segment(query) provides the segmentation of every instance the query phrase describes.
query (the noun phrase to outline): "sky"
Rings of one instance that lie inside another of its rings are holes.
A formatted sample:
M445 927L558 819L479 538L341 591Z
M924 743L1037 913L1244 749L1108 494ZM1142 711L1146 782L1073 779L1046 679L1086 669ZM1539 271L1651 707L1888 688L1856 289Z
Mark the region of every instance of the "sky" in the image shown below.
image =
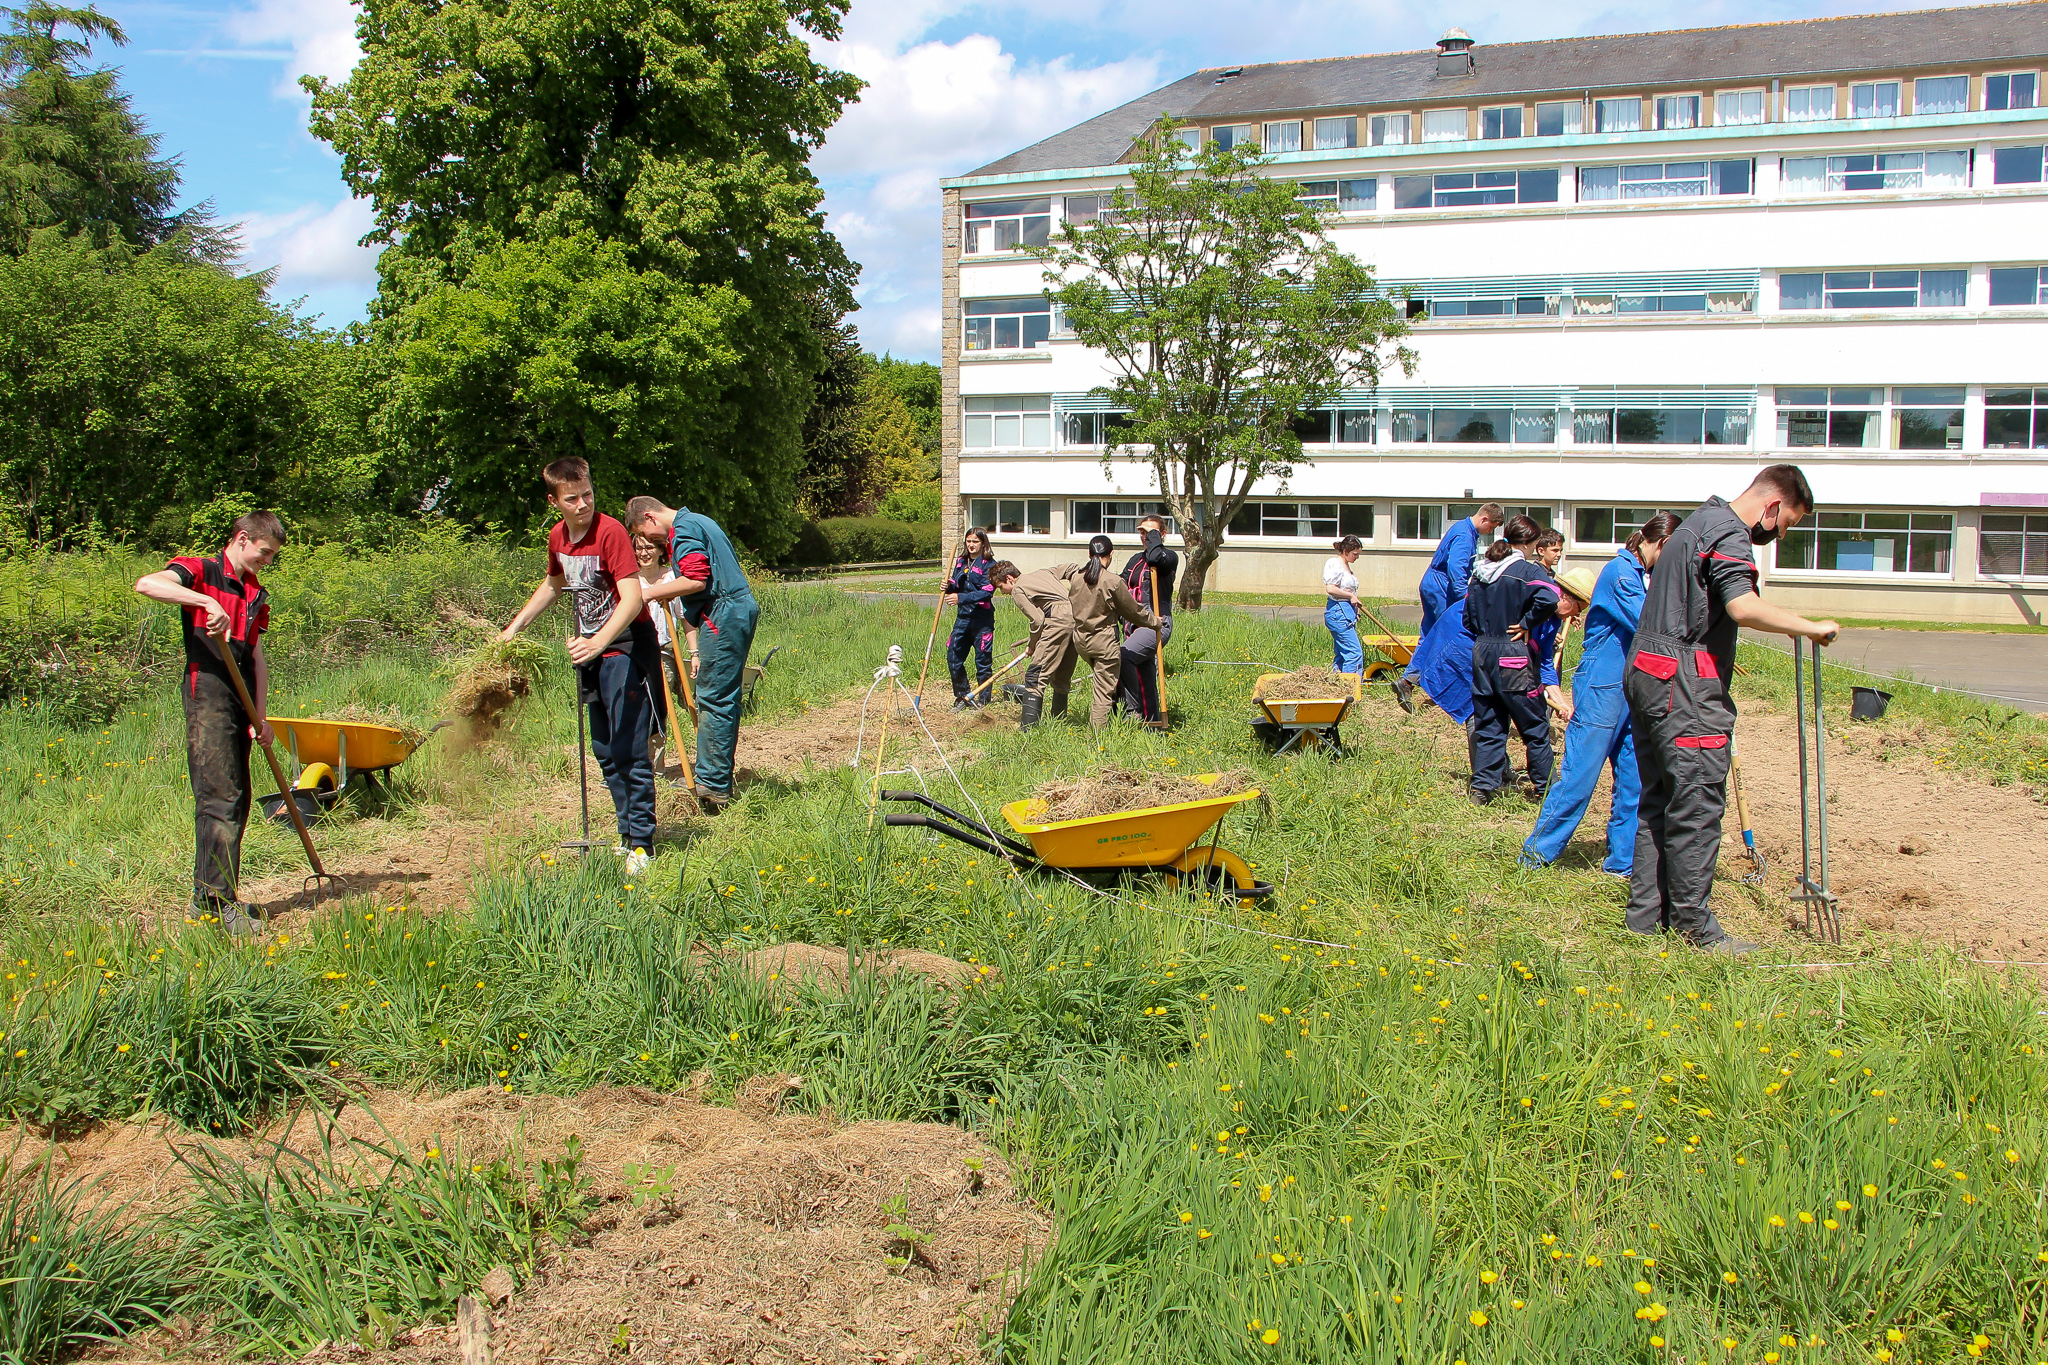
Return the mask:
M1527 0L1508 11L1495 0L1291 0L1211 8L1181 0L1040 0L1029 6L978 0L855 0L839 42L813 42L818 58L868 82L813 161L827 194L828 224L862 268L855 321L869 350L936 361L939 347L939 180L968 171L1203 67L1424 48L1455 23L1481 43L1798 18L1914 6L1762 0L1651 0L1623 9L1591 0ZM309 100L296 81L303 72L343 79L356 59L352 6L340 0L101 0L127 31L129 46L105 51L166 153L181 157L187 201L211 199L224 219L242 224L247 268L277 270L276 297L337 326L360 317L375 292L375 253L356 244L371 224L367 204L351 198L339 176L339 158L305 131Z

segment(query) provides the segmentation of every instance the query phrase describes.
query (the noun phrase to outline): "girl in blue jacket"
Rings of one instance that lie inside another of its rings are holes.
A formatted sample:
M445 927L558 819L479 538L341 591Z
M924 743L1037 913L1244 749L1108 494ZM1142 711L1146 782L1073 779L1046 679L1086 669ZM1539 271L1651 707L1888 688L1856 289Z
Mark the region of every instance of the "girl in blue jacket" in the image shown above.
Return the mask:
M1471 798L1476 804L1487 805L1511 778L1507 747L1510 727L1522 737L1527 753L1529 777L1540 794L1548 785L1552 768L1550 729L1544 700L1543 639L1556 640L1554 618L1561 596L1545 565L1522 556L1533 549L1541 528L1524 515L1507 521L1502 538L1489 548L1473 568L1461 619L1471 643L1468 658L1473 725L1471 732Z
M1524 846L1520 862L1533 868L1550 864L1564 851L1587 809L1604 765L1613 769L1612 802L1603 870L1627 878L1633 865L1640 783L1628 707L1622 691L1623 675L1640 616L1648 576L1666 539L1678 528L1679 517L1660 511L1635 532L1600 573L1586 617L1582 650L1574 678L1562 773L1547 794L1533 831Z
M955 701L955 709L989 704L986 686L993 674L994 591L987 574L994 562L987 533L976 527L965 532L962 550L945 585L945 603L957 607L956 622L947 647L947 660ZM973 652L979 690L970 689L966 666L968 653Z

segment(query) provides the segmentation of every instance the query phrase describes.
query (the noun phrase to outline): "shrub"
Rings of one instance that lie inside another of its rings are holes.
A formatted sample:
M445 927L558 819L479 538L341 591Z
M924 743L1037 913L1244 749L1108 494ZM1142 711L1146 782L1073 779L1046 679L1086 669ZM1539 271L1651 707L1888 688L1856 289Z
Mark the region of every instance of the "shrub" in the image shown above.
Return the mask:
M941 553L939 524L935 522L914 524L883 517L826 518L804 528L792 553L792 562L799 565L847 564L936 557Z
M884 497L877 509L878 516L914 523L936 523L941 520L941 487L935 483L896 488Z

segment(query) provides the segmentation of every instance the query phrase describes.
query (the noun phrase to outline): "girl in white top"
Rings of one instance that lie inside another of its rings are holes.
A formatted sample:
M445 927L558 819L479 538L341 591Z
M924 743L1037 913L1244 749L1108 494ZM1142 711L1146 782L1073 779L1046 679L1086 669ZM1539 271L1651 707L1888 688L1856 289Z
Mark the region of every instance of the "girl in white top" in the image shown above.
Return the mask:
M1346 536L1332 544L1336 554L1325 562L1323 577L1327 599L1325 621L1333 636L1334 654L1333 670L1340 673L1360 674L1364 666L1364 652L1356 629L1359 602L1358 581L1352 567L1364 548L1357 536Z

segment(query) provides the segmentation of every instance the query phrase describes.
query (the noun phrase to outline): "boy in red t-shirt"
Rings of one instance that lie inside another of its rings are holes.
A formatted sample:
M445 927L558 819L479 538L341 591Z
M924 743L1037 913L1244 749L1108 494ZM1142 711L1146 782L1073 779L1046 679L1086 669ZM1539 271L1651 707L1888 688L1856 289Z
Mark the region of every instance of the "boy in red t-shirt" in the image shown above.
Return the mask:
M562 517L548 535L548 574L499 638L510 639L549 607L566 590L573 594L574 627L566 646L578 673L579 703L587 705L592 750L614 802L620 843L614 852L628 856L628 872L636 875L645 868L653 846L655 827L655 783L648 742L654 712L649 681L658 678L659 645L651 618L644 605L637 559L630 537L618 520L597 512L588 464L572 456L552 462L542 472L549 502Z
M267 717L267 662L259 639L269 624L268 594L257 579L257 570L268 567L285 540L281 520L268 510L247 513L235 522L228 542L216 556L181 556L135 582L135 590L149 599L182 608L185 663L179 691L185 712L189 776L195 807L194 915L215 922L234 935L250 934L255 924L238 891L241 844L251 805L250 753L252 736L268 744L273 736ZM231 650L259 714L248 716L240 702L220 651Z

